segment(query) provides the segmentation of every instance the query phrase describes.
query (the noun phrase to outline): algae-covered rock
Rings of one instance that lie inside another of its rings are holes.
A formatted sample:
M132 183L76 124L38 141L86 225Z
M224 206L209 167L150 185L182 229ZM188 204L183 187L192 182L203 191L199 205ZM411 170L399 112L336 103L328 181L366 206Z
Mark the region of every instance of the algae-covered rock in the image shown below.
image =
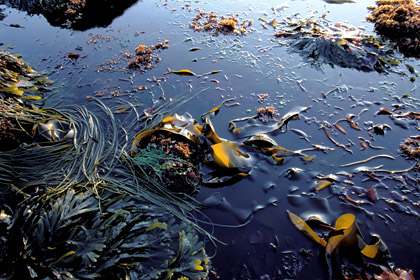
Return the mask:
M367 20L375 24L375 30L380 34L396 42L399 47L401 52L407 56L420 58L420 6L412 0L381 0L376 1L377 7L370 7L371 13L367 18Z
M0 98L6 98L19 99L20 101L35 102L42 99L46 91L48 91L48 85L51 83L47 77L43 77L41 73L37 72L25 63L24 63L22 59L0 48Z

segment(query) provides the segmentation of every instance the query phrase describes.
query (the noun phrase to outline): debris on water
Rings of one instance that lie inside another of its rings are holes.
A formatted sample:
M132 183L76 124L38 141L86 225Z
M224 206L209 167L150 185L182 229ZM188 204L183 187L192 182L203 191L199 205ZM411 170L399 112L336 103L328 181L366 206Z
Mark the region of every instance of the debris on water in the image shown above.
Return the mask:
M390 130L392 129L389 125L385 124L378 124L376 125L371 126L373 127L368 128L368 131L373 130L373 132L377 135L385 135L385 133L387 129Z
M408 159L416 159L420 158L420 137L416 136L412 136L404 140L400 145L400 150L399 150L402 155Z
M273 121L277 121L276 117L277 117L280 115L274 107L261 107L257 109L257 111L258 119L262 121L263 122Z
M70 52L66 55L71 59L72 59L76 61L80 56L79 54L71 52Z
M197 14L190 23L190 27L196 31L204 31L209 32L214 35L223 34L228 34L232 33L237 34L241 34L243 35L247 33L247 28L252 24L252 20L248 19L240 22L237 15L228 15L230 16L221 15L219 19L213 10L209 13L199 9L197 9Z
M140 44L135 50L135 58L129 61L127 67L131 69L137 69L144 72L155 67L156 63L160 62L160 57L155 54L154 50L167 49L168 47L168 42L166 39L165 42L160 42L155 45L148 46Z

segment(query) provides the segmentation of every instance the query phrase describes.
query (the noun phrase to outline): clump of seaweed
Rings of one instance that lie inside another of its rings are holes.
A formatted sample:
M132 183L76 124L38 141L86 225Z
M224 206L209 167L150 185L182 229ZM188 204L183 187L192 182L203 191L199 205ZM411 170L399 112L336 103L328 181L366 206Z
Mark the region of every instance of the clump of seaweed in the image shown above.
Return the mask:
M155 67L160 60L160 58L155 54L154 50L167 49L168 47L168 42L167 40L164 42L160 42L155 45L147 46L142 44L138 46L135 50L135 58L130 60L128 63L128 68L133 69L137 69L144 72ZM131 57L131 54L125 52L125 56L129 58Z
M33 143L25 143L14 149L0 153L0 262L0 278L15 279L59 279L66 278L89 279L105 278L120 279L206 279L210 263L196 232L204 233L212 242L214 237L197 225L197 207L165 191L160 183L144 174L135 174L135 165L125 149L128 137L125 129L117 129L118 125L111 110L98 100L92 104L100 109L96 116L84 107L44 108L37 106L26 106L20 97L11 98L0 96L0 118L8 129L4 131L6 135L16 127L31 137ZM172 110L180 103L173 103L157 108L153 116L138 117L133 125L153 125L158 115ZM176 149L183 157L191 158L192 147L180 142ZM11 70L12 77L19 76L15 70Z
M400 151L402 155L408 159L419 159L420 157L420 142L419 137L416 137L412 136L404 140L400 145Z
M14 118L10 118L4 117L0 117L0 151L6 151L14 149L18 147L22 143L28 143L32 142L31 137L27 134L25 130L21 128ZM0 110L4 110L4 108L0 105Z
M140 143L140 147L143 146L134 157L135 162L141 169L145 173L159 182L170 191L174 193L192 195L197 194L201 181L201 177L199 171L199 165L202 161L204 157L199 151L201 150L198 145L187 140L182 139L173 135L167 134L160 132L146 139Z
M252 20L245 20L242 22L239 21L238 14L226 16L221 14L220 19L216 15L213 11L209 12L206 12L197 8L197 14L190 23L190 27L194 29L194 31L206 31L212 33L213 35L234 33L243 35L247 33L247 28L252 24Z
M369 7L371 14L367 16L367 20L374 23L376 31L380 34L396 42L400 50L404 55L412 57L420 58L420 6L411 0L381 0L376 1L377 7Z
M276 117L277 117L280 115L274 107L265 106L267 107L261 107L257 109L258 119L262 121L263 122L273 121L277 121Z
M59 196L53 194L41 196L36 195L22 203L15 209L1 205L2 209L7 209L2 215L9 218L0 220L0 246L0 259L1 263L0 276L9 279L61 279L66 278L89 279L105 278L114 279L186 279L184 277L191 279L203 279L207 277L210 264L202 243L191 226L183 222L176 222L172 214L161 208L144 201L134 199L127 195L114 195L110 192L102 193L100 197L82 188L70 188Z
M387 42L383 42L374 37L367 34L363 31L345 23L339 23L333 24L322 17L316 20L309 17L303 19L296 15L283 23L282 31L276 33L275 37L283 39L291 51L298 53L314 66L321 68L323 64L327 64L332 67L337 66L345 68L353 68L362 71L368 72L375 71L380 73L392 71L392 67L400 64L400 60L393 55L393 46Z
M46 76L44 79L41 74L35 71L18 57L0 48L0 98L12 98L21 102L29 102L36 103L44 97L45 93L49 90L48 87L51 83Z

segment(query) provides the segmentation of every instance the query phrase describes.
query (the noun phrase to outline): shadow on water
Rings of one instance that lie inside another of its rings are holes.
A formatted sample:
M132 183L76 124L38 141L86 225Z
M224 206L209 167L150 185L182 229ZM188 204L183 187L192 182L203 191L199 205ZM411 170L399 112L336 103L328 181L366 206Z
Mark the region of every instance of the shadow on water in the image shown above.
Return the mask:
M76 0L69 1L57 0L48 1L18 0L6 0L0 2L12 7L26 12L31 15L38 14L42 14L52 26L56 26L82 31L97 27L106 27L110 25L114 19L122 15L130 7L135 4L138 0L119 1L113 0L80 1Z

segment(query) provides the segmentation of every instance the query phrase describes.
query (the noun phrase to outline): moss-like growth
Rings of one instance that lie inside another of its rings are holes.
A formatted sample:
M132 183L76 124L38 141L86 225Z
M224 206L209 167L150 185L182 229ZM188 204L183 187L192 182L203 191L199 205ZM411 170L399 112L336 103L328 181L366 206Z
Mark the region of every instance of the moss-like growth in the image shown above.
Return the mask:
M375 28L378 33L396 42L399 47L401 52L405 55L420 58L420 6L411 0L381 0L376 2L378 6L374 7L370 7L371 13L367 18L367 20L375 24Z
M246 34L247 30L246 29L252 24L252 20L246 20L242 22L239 21L238 14L234 15L225 16L221 15L219 20L216 14L212 11L208 12L198 9L196 15L190 23L190 27L194 29L194 31L206 31L211 33L214 35L218 35L219 33L228 34L232 33L241 34Z
M136 55L134 59L131 59L128 63L128 68L141 70L139 71L144 72L155 67L158 62L160 61L160 57L156 56L158 55L153 51L161 49L168 49L168 41L163 42L165 43L159 42L158 44L148 47L142 44L138 46L135 50ZM125 57L131 58L131 54L125 53Z

